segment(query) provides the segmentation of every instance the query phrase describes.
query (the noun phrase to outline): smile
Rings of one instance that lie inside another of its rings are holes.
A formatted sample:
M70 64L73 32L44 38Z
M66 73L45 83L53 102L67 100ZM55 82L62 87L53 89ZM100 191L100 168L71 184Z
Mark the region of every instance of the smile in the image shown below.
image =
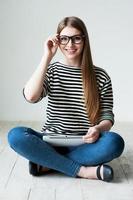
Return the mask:
M69 53L75 53L76 51L76 49L64 49Z

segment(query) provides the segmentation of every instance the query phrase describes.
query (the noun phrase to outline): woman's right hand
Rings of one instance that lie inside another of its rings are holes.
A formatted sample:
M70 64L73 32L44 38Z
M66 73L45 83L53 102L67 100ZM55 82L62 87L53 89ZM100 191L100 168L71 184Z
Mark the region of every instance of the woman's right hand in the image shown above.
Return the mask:
M51 37L47 37L49 38L45 41L44 46L44 55L50 60L53 58L56 53L56 52L58 48L59 43L58 39L57 35L58 37L58 34L55 35Z

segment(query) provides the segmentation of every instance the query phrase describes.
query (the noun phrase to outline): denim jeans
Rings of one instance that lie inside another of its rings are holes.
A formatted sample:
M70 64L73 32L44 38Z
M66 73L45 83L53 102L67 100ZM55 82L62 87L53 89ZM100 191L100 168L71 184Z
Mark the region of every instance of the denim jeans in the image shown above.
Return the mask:
M105 132L101 133L99 139L95 143L87 144L87 143L74 147L55 147L42 140L42 134L30 128L24 127L15 127L9 131L8 136L8 140L10 145L13 150L22 156L29 160L42 166L56 170L72 177L76 177L81 166L95 166L101 164L106 163L118 157L122 154L124 147L124 141L121 136L116 133L112 132Z

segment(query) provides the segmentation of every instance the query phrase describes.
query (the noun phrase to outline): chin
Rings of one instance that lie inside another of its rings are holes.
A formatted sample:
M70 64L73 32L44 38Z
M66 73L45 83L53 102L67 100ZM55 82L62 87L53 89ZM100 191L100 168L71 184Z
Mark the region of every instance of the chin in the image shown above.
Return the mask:
M70 54L65 54L66 57L70 59L75 59L79 57L81 55L77 55L73 54L74 55Z

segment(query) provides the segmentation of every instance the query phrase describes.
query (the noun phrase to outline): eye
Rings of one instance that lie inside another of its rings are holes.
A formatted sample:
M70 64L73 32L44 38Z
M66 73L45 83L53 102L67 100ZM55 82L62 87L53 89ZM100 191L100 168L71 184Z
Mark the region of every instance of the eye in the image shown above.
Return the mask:
M74 39L76 41L81 41L82 39L82 37L80 36L75 36Z
M64 43L68 41L68 37L66 36L60 36L60 43Z

